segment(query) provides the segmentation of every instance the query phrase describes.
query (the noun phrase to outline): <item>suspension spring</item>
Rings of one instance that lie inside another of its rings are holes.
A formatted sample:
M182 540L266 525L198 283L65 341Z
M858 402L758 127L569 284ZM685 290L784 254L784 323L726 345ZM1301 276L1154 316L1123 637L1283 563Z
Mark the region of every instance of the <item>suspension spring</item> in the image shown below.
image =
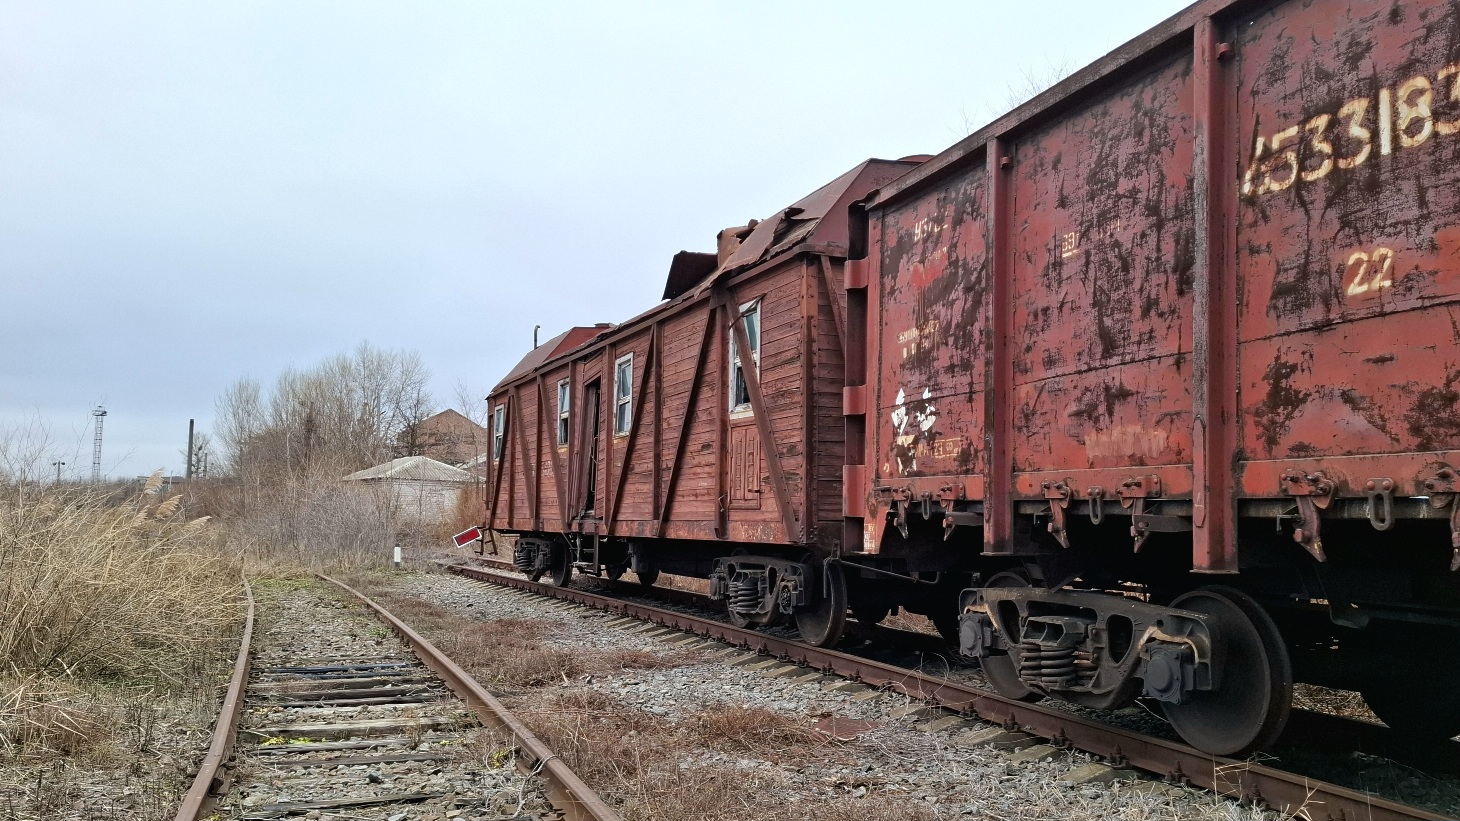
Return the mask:
M526 574L530 574L534 568L535 560L535 551L533 548L524 546L520 544L514 549L513 558L513 564L518 571Z
M1076 683L1078 666L1075 647L1048 647L1032 642L1021 642L1019 673L1021 679L1048 687L1069 687Z
M753 613L759 611L762 599L760 586L754 577L744 576L737 576L731 580L727 597L727 604L730 610L742 613Z

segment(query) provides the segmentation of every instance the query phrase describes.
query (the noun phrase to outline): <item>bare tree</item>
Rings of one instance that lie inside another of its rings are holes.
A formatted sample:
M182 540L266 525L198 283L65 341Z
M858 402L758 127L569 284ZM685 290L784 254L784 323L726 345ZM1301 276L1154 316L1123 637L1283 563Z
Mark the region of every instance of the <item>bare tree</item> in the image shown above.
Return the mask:
M388 504L354 494L339 481L343 476L389 459L398 442L432 412L432 400L426 387L430 374L416 352L385 350L363 343L352 352L331 357L311 368L285 370L266 393L254 379L239 380L220 397L216 405L217 432L223 455L223 467L234 496L230 518L245 542L267 548L271 555L303 556L333 553L335 561L354 550L378 547L396 537L393 513Z

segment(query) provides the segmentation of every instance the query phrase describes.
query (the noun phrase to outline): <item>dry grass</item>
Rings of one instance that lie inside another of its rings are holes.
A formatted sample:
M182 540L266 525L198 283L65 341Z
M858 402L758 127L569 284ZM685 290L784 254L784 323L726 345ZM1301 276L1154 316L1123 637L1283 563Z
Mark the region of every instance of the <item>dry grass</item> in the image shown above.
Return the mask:
M709 580L666 573L661 573L654 586L684 590L704 595L709 595Z
M1293 696L1293 707L1376 723L1382 723L1364 701L1362 695L1354 691L1340 690L1300 683L1294 685Z
M42 674L77 680L155 681L162 686L182 686L190 670L190 657L219 643L239 618L237 570L221 558L208 520L179 521L177 497L161 498L154 483L135 499L119 506L86 491L56 492L24 500L0 497L0 567L6 568L0 583L0 668L21 675Z
M939 635L931 620L924 616L899 610L900 611L889 616L879 623L885 627L913 632L925 633L931 635Z
M808 821L928 821L934 814L903 799L881 796L786 802L798 792L787 783L780 766L745 766L711 758L712 753L811 768L830 759L846 759L848 747L812 730L808 720L744 706L715 706L676 722L647 713L599 691L579 689L552 695L531 705L519 705L518 712L536 734L601 793L620 804L623 816L641 821L728 821L756 817L792 817Z
M518 618L482 620L459 615L425 600L391 591L383 577L357 574L347 580L427 636L498 695L510 695L514 712L585 780L635 821L728 821L753 817L781 817L793 806L795 818L814 821L931 821L933 813L902 798L878 795L785 803L798 792L787 784L782 766L850 762L850 746L815 731L810 719L742 705L714 705L677 720L656 716L579 682L628 670L673 667L697 659L693 652L665 655L639 650L597 652L548 647L542 643L548 627L540 621ZM462 752L488 765L501 764L511 748L510 740L486 729ZM749 767L729 762L737 760L769 762Z
M677 656L663 656L639 650L590 654L575 650L546 646L541 642L546 627L539 621L517 618L483 620L457 614L417 597L395 593L385 588L379 577L357 574L342 580L373 598L412 627L429 635L435 644L489 688L528 688L573 681L586 676L601 676L632 669L653 669L683 664L684 658Z
M794 717L762 708L739 705L720 705L697 713L686 722L695 739L701 746L735 753L765 755L808 746L825 746L829 740L828 736L815 731L804 718Z
M107 733L106 711L94 696L62 681L34 676L8 682L0 688L0 753L12 758L22 753L35 757L52 755L71 756L94 750Z
M213 522L185 519L181 498L164 494L156 476L138 494L105 489L37 490L36 486L0 486L0 748L0 821L63 817L161 819L174 813L186 768L216 711L217 689L232 661L237 626L242 617L237 564L225 558Z

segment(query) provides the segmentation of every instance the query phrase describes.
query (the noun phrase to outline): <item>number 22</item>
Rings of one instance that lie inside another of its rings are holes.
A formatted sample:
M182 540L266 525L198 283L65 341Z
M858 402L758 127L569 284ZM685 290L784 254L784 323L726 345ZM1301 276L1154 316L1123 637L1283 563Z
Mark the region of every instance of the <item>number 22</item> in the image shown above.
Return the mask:
M1386 247L1378 247L1371 253L1356 251L1351 254L1345 268L1345 272L1354 271L1353 276L1345 290L1346 296L1352 297L1392 286L1395 251ZM1372 265L1373 270L1371 275L1370 269Z

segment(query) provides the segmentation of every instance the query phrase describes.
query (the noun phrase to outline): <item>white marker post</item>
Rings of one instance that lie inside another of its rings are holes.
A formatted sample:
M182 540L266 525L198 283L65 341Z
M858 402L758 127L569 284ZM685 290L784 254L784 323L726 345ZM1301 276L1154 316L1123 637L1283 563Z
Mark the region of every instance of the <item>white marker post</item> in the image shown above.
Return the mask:
M393 563L395 569L400 569L402 562L402 549L400 545L396 544L393 549Z

